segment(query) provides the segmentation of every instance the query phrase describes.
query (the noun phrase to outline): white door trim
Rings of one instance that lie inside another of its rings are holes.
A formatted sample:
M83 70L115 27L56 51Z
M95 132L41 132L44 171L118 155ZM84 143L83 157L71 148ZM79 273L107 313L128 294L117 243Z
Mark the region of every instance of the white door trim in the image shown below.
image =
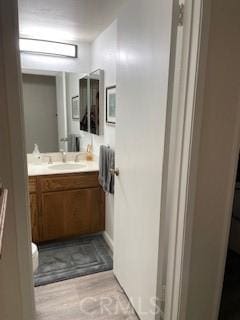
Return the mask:
M187 92L185 103L178 106L180 110L185 110L184 118L180 118L179 124L183 131L176 129L175 139L176 146L170 144L170 161L171 159L171 148L177 152L172 154L172 161L169 162L169 168L170 176L167 193L168 197L166 210L166 214L170 216L169 255L166 295L165 320L186 320L187 316L187 299L189 284L189 280L193 225L193 220L195 208L195 200L197 181L197 173L199 161L199 156L200 138L202 134L201 128L206 70L206 65L208 50L208 41L210 29L211 5L214 1L200 0L193 0L193 21L188 68L187 90L183 92ZM210 319L214 320L217 319L221 295L225 263L231 216L231 212L234 184L233 177L239 150L239 132L236 130L233 141L228 141L232 152L228 159L228 163L229 167L227 184L225 189L226 193L224 199L224 215L221 216L221 242L218 243L218 258L214 264L216 279L211 291L212 303L207 311ZM233 128L240 128L239 119L237 119L237 112L235 112L236 120ZM201 7L201 17L197 13ZM196 319L199 318L196 309ZM210 227L206 232L210 233ZM206 168L205 172L209 172ZM204 259L203 255L200 256ZM209 254L207 256L209 260Z
M184 21L182 37L182 57L178 64L176 64L176 70L180 70L175 88L174 87L171 126L171 130L169 139L170 145L169 152L168 171L165 214L168 216L168 228L169 233L167 273L164 318L164 320L185 320L185 304L187 293L188 265L188 261L190 257L191 212L194 201L194 190L196 182L196 171L197 165L196 161L198 153L201 116L202 111L201 96L204 86L201 77L203 80L206 60L206 55L208 40L208 22L210 10L210 5L203 7L204 0L185 0Z
M3 282L1 288L1 302L4 304L0 311L3 312L3 317L11 319L28 320L34 319L34 296L32 270L31 237L31 232L29 212L27 184L27 172L25 146L24 139L24 124L22 102L21 77L20 59L17 44L18 34L18 7L17 0L0 1L0 44L1 56L0 67L1 71L0 110L1 153L0 164L0 174L3 178L3 182L9 190L9 194L6 218L6 231L3 238L3 253L0 268L2 273L0 278ZM4 274L6 279L2 278Z

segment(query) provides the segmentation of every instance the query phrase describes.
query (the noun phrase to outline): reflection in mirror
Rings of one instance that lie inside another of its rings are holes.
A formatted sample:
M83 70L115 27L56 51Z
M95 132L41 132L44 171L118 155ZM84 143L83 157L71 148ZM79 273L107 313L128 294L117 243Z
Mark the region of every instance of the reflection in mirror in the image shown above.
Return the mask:
M88 87L89 77L87 76L85 76L79 80L79 88L80 106L80 130L87 131L88 131L89 125L89 114L88 110L89 98L89 85Z
M80 107L80 129L97 135L103 135L104 117L104 81L103 77L104 71L99 69L91 73L87 76L85 76L79 80L79 85Z
M103 134L104 112L104 71L99 69L89 74L91 75L89 75L90 82L89 80L90 90L90 133L98 135L102 135Z
M58 121L57 106L56 83L56 76L51 75L23 74L22 77L23 91L24 119L25 125L26 147L27 153L32 153L34 148L34 144L38 145L41 152L55 152L59 150L58 139Z
M99 135L99 80L97 75L96 74L96 79L94 74L90 74L90 133L91 133Z

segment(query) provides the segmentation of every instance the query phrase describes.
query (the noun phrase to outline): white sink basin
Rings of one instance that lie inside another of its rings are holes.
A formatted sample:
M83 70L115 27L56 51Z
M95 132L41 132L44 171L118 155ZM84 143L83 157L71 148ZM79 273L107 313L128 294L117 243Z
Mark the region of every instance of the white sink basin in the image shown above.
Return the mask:
M76 170L84 168L86 166L83 164L68 163L65 163L61 164L55 164L48 166L49 169L56 170Z

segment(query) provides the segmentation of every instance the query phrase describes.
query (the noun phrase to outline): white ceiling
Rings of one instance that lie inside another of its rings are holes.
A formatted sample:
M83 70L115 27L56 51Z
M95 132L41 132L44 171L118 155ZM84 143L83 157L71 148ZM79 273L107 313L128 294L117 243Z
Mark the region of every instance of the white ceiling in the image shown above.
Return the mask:
M86 41L91 42L109 25L115 20L121 8L127 0L19 0L19 15L20 35L22 36L41 39L61 41Z

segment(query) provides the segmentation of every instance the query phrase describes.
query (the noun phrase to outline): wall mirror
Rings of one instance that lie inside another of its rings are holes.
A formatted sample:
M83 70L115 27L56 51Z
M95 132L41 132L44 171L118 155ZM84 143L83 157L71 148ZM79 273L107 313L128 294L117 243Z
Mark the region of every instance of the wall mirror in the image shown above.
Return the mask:
M25 119L26 144L27 153L31 153L34 148L34 144L37 143L41 152L56 152L62 149L66 151L78 151L79 147L79 143L78 139L82 135L80 130L98 135L102 135L104 126L104 70L97 70L89 74L63 72L31 70L24 69L22 78L23 82L24 117Z
M86 131L93 134L99 135L103 135L104 119L104 71L99 69L87 75L86 75L79 80L79 86L80 108L80 130Z
M81 134L79 126L80 113L79 94L79 79L83 77L81 87L83 91L87 89L88 75L84 80L84 73L79 73L57 72L49 70L41 70L23 69L22 72L23 97L26 146L27 153L32 153L34 148L34 143L39 146L40 152L44 153L51 152L57 152L61 149L68 151L78 151L79 147L79 143L78 139ZM87 101L82 100L82 106L86 108L81 114L87 113ZM88 123L84 124L84 120L82 119L83 130L88 130ZM84 94L83 97L88 95Z
M57 80L58 76L57 74L51 74L50 72L47 74L39 74L23 73L22 78L24 110L26 145L27 153L31 153L34 148L34 144L38 144L39 148L41 152L55 152L59 150L59 139L62 138L60 129L58 125L59 116L61 116L59 109L58 100L60 91L62 91Z

